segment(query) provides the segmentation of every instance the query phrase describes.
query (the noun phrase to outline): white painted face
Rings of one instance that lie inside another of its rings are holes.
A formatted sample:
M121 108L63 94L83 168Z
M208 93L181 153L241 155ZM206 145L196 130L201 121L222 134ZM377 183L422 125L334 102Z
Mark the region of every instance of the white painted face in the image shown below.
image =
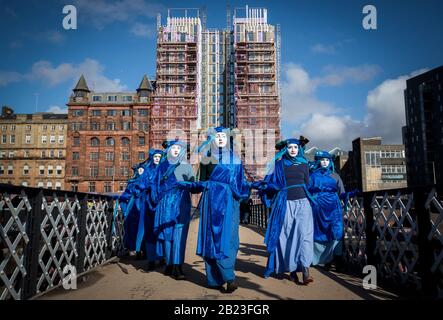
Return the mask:
M326 158L322 158L321 160L320 158L320 164L322 168L326 168L328 167L330 163L330 159Z
M298 155L299 151L299 146L296 144L289 144L287 147L287 151L289 156L292 157L296 157Z
M143 174L144 170L144 168L143 167L139 167L138 170L138 174L141 175Z
M226 133L222 132L218 132L215 137L215 141L216 145L220 148L222 148L226 147L227 143L227 137Z
M155 165L159 164L160 161L162 156L160 155L162 154L155 154L153 157L153 162Z
M175 158L177 158L179 155L182 149L183 148L179 145L172 145L170 149L170 155Z

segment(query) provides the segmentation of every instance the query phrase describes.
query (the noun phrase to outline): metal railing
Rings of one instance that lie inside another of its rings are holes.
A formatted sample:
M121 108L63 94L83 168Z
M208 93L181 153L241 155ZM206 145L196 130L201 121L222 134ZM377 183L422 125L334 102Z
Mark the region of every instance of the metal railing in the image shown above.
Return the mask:
M443 294L443 185L366 192L359 196L342 201L344 229L343 257L348 269L361 273L365 265L372 265L376 267L378 275L384 283L420 291L431 296L437 296ZM266 229L270 211L261 204L253 206L250 217L250 223Z
M121 254L123 250L123 219L120 209L114 218L114 201L111 197L103 195L23 187L0 184L0 300L15 299L28 299L45 292L61 284L65 274L65 267L75 267L77 276L104 263L112 257Z

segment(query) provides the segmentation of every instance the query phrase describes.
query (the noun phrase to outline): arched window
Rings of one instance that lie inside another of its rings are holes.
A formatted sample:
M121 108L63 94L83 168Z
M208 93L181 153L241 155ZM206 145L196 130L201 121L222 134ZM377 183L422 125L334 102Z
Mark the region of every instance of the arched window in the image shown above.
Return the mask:
M100 144L100 142L98 138L94 137L95 138L91 138L91 146L94 147L99 146Z
M112 137L108 137L107 139L106 137L106 146L113 146L115 145L115 141Z
M121 140L122 147L123 146L129 146L130 142L130 139L126 137L123 137Z

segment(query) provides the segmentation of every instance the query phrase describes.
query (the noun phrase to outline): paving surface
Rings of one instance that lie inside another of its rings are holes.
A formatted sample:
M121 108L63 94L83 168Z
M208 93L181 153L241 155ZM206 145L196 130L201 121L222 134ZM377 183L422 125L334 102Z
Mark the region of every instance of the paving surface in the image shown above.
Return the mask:
M130 257L101 266L86 275L84 281L79 280L76 290L65 290L61 287L54 290L37 299L55 299L70 300L85 299L89 300L100 299L110 299L114 300L129 299L143 300L150 299L241 299L249 300L254 299L338 299L342 300L381 299L398 299L396 295L380 289L374 290L365 290L362 286L362 280L353 276L312 268L311 272L315 281L308 286L298 285L289 280L288 274L279 278L271 277L267 279L263 278L266 262L266 254L263 238L254 227L248 227L240 226L240 247L236 267L236 273L239 289L230 294L206 287L206 280L203 259L195 254L197 235L198 221L194 220L191 224L189 231L185 263L183 270L187 277L186 281L177 281L162 274L163 267L149 273L145 271L147 262L134 259Z

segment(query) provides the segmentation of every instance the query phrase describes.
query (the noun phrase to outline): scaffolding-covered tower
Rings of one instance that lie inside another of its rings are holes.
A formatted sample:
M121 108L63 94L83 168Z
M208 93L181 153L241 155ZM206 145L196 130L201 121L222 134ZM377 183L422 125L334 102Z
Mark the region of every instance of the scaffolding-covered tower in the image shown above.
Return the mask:
M275 27L267 23L267 8L249 8L247 5L245 9L235 9L233 23L234 81L235 108L232 117L237 129L260 129L275 130L275 140L280 139L280 103L279 80L279 61L280 39ZM246 169L256 178L263 177L266 164L256 162L252 164L246 164ZM254 148L256 153L266 154L265 150L274 152L273 146L264 146L255 142ZM241 11L246 13L242 16L238 15ZM245 137L246 140L253 137Z
M160 16L158 20L156 86L156 92L151 113L150 146L158 148L166 138L170 138L171 133L175 130L182 130L185 135L181 135L181 139L189 139L190 131L198 128L199 107L201 103L201 55L202 27L199 9L168 9L167 26L161 26ZM171 10L179 10L184 14L179 17L171 17ZM192 16L188 16L188 12L197 13Z

